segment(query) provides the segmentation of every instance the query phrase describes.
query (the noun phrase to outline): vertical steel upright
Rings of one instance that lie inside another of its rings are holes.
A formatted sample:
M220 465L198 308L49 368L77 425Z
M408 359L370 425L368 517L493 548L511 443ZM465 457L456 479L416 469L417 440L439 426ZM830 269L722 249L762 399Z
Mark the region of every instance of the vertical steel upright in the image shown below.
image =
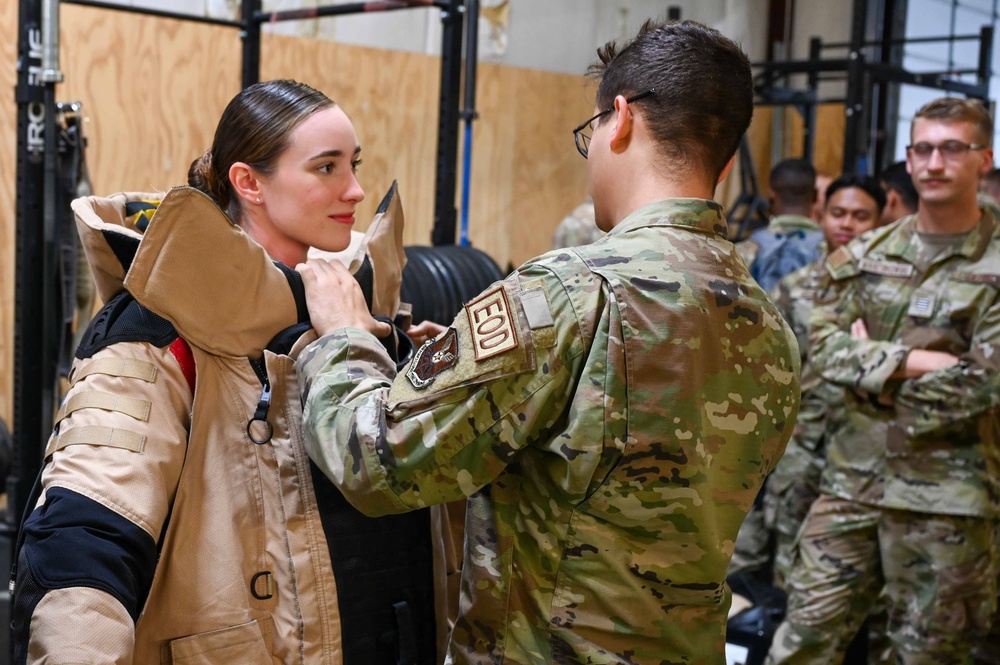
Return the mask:
M866 77L864 47L869 0L853 0L852 26L847 68L847 89L845 109L846 119L845 125L844 164L845 172L866 173L867 169L860 163L865 152L861 145L865 128L864 89Z
M813 69L807 75L810 97L809 102L800 106L803 117L803 159L813 163L815 153L815 144L817 120L817 107L819 80L819 69ZM811 37L809 45L809 61L818 63L822 54L822 40L817 37Z
M468 231L469 225L473 137L473 123L478 116L476 109L476 90L478 55L478 38L479 0L466 0L465 13L466 32L465 39L465 55L464 108L461 113L465 126L462 162L463 174L461 196L461 220L459 236L459 244L463 246L469 245Z
M39 370L39 361L43 356L46 337L44 333L45 279L44 217L46 192L39 184L44 182L46 150L52 139L49 128L53 123L54 105L47 107L47 97L54 94L54 82L46 82L43 64L42 0L19 0L17 77L15 100L17 106L16 227L13 421L11 425L13 450L11 471L6 481L8 500L6 514L0 525L0 561L5 572L10 570L19 523L41 461L43 445L51 425L51 405L44 401L45 387L56 379ZM2 603L3 625L9 625L9 594ZM13 657L9 631L3 630L4 651Z
M54 83L45 82L43 63L42 0L20 0L16 94L17 113L15 317L14 350L13 470L7 482L8 502L6 525L15 531L41 460L42 447L51 425L51 419L45 420L46 407L42 398L44 385L53 381L54 377L44 376L37 365L44 352L44 244L46 201L44 186L46 150L53 137L48 130L55 109L46 105L47 92L54 91Z
M242 25L240 34L242 42L242 89L259 82L261 43L261 22L255 18L261 8L262 0L241 0L241 21Z
M878 173L894 161L894 151L897 139L900 91L900 86L891 84L886 81L880 81L876 91L874 124L876 131L874 138L873 171ZM879 42L879 61L888 67L901 68L903 64L905 29L908 0L884 0L881 16L881 24L878 28Z
M464 0L451 0L446 8L442 10L442 61L438 131L437 171L435 189L435 213L432 242L435 246L455 244L456 240L457 210L455 204L457 184L457 156L460 119L461 79Z

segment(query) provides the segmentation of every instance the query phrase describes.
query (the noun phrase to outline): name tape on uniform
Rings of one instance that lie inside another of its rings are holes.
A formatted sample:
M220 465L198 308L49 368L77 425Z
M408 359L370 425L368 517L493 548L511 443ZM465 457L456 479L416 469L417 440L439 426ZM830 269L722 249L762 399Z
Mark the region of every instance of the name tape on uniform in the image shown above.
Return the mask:
M913 273L914 269L912 265L900 262L881 261L874 259L866 258L861 260L859 266L862 271L870 273L894 277L910 277Z
M465 310L468 318L476 361L481 361L517 348L519 344L513 321L512 311L505 291L502 286L498 286L467 304Z

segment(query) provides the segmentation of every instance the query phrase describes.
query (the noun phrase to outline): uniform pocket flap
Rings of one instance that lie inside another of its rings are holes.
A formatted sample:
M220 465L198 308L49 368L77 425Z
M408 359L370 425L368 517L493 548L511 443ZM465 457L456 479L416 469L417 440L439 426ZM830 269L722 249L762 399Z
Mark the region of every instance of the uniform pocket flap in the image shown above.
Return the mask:
M169 644L170 658L169 663L188 665L270 665L272 660L264 638L262 626L256 619L247 623L172 640Z

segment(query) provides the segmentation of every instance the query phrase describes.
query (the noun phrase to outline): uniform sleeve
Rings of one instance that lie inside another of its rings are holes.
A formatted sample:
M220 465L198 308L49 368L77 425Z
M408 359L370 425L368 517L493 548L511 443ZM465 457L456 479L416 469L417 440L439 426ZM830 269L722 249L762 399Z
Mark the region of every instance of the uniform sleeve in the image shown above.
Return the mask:
M298 358L298 373L304 401L305 437L308 454L358 509L370 515L400 512L467 497L497 477L521 448L541 439L563 419L589 334L584 332L576 311L591 311L574 304L559 278L542 267L529 267L491 288L464 307L446 333L426 343L399 376L375 337L357 330L343 328L318 340ZM589 289L589 297L600 296L601 286Z
M803 362L806 360L808 348L808 321L801 321L795 316L797 304L794 300L792 291L803 277L801 269L782 278L774 287L769 295L782 316L792 329L798 343L800 358Z
M188 382L170 347L159 348L148 343L124 342L108 346L88 358L75 361L70 377L71 385L57 415L57 424L46 448L42 498L23 526L24 542L19 554L13 613L15 663L132 663L134 627L149 592L157 559L157 545L173 501L186 450L192 395Z
M959 363L948 368L927 373L920 377L904 381L896 394L895 401L900 424L910 436L919 436L933 433L976 418L1000 404L1000 302L994 302L974 328L968 351L959 357Z
M827 275L820 280L809 323L809 352L812 365L823 378L837 385L878 395L884 391L891 376L905 361L910 347L887 341L856 339L850 333L851 323L864 316L857 290L862 279L856 273L841 277L837 274Z

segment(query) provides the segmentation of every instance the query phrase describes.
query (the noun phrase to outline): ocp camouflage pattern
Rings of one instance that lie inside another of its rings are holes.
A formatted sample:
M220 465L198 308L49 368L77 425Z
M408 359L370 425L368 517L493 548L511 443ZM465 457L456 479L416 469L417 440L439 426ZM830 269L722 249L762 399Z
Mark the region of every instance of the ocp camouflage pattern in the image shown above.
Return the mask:
M796 534L812 503L819 494L820 478L826 462L826 430L830 423L839 422L843 415L844 389L821 378L809 362L808 343L809 321L813 305L813 298L825 272L822 259L785 276L775 288L772 297L794 332L799 343L802 362L802 395L799 413L791 439L783 455L768 480L764 499L765 523L775 534L775 581L782 586L792 564Z
M402 511L469 496L460 616L451 637L450 663L724 663L725 622L731 595L724 579L738 527L791 433L799 400L799 355L792 331L748 273L727 237L725 217L717 203L696 199L671 199L642 207L592 245L551 252L522 266L502 282L519 342L517 348L480 362L475 362L470 318L462 311L452 324L459 338L459 360L421 390L395 369L375 337L354 329L335 330L306 349L298 360L310 455L356 507L370 515ZM542 296L551 316L548 326L536 308Z
M997 219L985 209L980 223L960 243L927 262L921 258L927 247L917 232L915 215L867 233L828 257L826 277L811 318L811 360L825 378L846 388L845 416L830 435L822 487L824 492L873 505L932 513L996 517L1000 472L997 408L1000 398L1000 242ZM950 352L961 360L956 365L907 380L890 379L912 348ZM851 323L861 316L871 340L854 339L849 333Z

